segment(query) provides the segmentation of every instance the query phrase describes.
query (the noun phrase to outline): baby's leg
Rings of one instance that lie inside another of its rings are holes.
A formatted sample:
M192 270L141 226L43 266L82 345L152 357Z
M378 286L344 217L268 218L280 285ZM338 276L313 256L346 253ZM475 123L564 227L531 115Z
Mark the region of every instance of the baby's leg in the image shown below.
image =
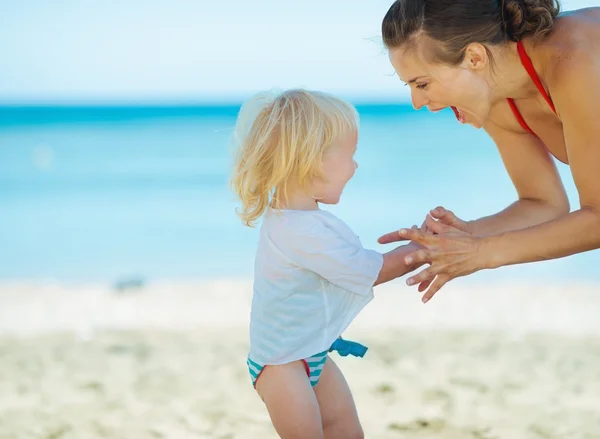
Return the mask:
M265 403L275 430L282 439L324 439L321 415L315 394L309 380L304 362L297 361L289 364L274 366L270 365L264 368L256 384L256 390Z
M315 391L320 409L325 439L364 439L364 434L358 416L353 397L346 381L341 371L332 359L328 358L325 363L318 383L315 387Z

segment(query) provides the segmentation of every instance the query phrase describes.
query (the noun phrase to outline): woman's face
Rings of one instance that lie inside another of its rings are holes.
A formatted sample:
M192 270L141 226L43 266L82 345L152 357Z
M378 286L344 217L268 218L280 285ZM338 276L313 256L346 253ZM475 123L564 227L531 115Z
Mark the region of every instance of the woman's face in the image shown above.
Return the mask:
M460 123L467 123L477 128L481 128L489 114L491 106L491 92L487 66L489 60L485 48L481 45L474 44L467 47L464 60L458 66L450 66L446 64L427 62L418 43L410 47L402 46L396 49L392 49L389 54L390 61L400 79L411 88L412 103L415 109L419 109L425 106L431 111L435 112L447 107L451 107Z

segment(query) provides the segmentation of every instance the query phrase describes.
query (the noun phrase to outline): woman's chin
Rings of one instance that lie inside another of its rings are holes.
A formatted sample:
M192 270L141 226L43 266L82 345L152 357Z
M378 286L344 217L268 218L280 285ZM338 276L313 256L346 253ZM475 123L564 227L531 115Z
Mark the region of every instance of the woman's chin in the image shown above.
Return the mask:
M483 123L482 123L478 120L469 120L465 123L477 129L481 129L483 127Z

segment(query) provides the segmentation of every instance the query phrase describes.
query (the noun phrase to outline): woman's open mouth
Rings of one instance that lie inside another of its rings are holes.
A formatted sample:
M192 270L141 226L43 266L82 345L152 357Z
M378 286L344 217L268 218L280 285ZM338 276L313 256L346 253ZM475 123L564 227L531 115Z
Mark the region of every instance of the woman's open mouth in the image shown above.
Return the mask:
M451 108L453 111L457 120L462 124L466 123L465 122L465 116L463 112L462 112L457 108L453 106L451 106Z

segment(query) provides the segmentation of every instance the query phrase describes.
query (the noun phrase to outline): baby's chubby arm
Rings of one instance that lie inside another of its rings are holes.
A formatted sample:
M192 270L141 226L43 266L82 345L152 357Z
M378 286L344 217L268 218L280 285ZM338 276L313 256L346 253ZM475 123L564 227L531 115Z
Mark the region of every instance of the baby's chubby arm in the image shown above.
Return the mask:
M423 247L417 243L411 241L411 243L397 247L395 249L383 254L383 264L378 276L374 284L374 286L387 282L404 275L420 267L423 263L407 265L404 261L406 256Z

